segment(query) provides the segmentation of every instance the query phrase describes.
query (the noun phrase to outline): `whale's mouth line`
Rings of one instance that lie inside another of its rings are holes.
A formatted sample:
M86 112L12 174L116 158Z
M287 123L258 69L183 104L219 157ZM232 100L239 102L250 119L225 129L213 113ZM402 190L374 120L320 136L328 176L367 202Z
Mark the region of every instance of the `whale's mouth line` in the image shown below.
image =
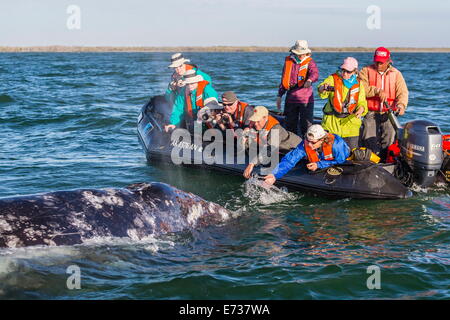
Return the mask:
M61 233L50 235L50 239L52 240L56 237L61 236L76 235L81 235L81 232L74 232L70 233Z

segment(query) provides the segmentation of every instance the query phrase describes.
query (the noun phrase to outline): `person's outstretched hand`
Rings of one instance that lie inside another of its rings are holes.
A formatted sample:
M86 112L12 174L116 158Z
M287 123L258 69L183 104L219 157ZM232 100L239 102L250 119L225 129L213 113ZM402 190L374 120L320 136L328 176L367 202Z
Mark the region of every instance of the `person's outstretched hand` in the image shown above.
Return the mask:
M172 130L176 128L176 126L171 124L164 126L164 128L165 132L169 132L169 130Z
M270 174L264 177L264 182L270 186L274 184L276 180L275 176L272 174Z
M252 172L255 165L255 164L250 163L246 168L243 174L243 176L247 179L251 178L250 177Z
M316 171L318 168L318 166L316 162L312 162L310 163L309 163L306 165L308 169L312 171Z

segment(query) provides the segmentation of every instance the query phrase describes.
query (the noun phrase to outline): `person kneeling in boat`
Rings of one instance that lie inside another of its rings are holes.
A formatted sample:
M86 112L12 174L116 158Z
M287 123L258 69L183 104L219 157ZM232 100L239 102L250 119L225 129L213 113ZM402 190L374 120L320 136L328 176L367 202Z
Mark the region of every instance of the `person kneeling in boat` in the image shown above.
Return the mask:
M231 91L228 91L222 94L223 113L217 114L216 119L219 128L223 131L227 129L233 129L233 130L241 128L242 129L248 128L250 124L250 118L254 113L254 107L238 99L235 93Z
M266 183L270 185L274 184L276 180L281 178L293 168L302 159L306 157L309 161L306 166L308 170L315 171L318 169L323 169L338 164L344 163L350 154L350 149L344 140L340 136L326 132L321 125L316 124L309 127L306 135L306 139L301 142L297 147L286 155L272 172L272 173L264 177Z
M263 106L256 106L253 111L253 115L248 119L252 122L249 127L244 129L244 133L256 130L255 135L256 142L260 145L266 144L277 145L280 151L288 151L296 147L302 140L299 136L283 128L277 120L269 114L268 109ZM254 167L259 163L258 157L251 159L243 174L245 178L249 179ZM278 130L278 141L272 141L272 134L274 130Z
M368 110L364 87L359 82L357 77L358 67L358 63L356 59L348 56L340 67L340 70L326 78L318 87L319 96L323 99L329 98L323 109L324 114L322 125L324 129L331 133L336 134L343 138L351 149L357 148L359 145L360 128L362 124L361 117L367 114Z
M190 64L190 59L185 59L181 53L177 53L172 55L171 60L171 64L167 67L174 69L174 71L171 76L171 80L165 93L165 97L167 101L173 104L175 100L177 95L181 93L184 86L183 75L189 70L195 70L197 74L202 76L204 80L208 81L211 85L211 79L209 75L201 71L195 64Z
M185 85L182 93L177 96L175 100L170 118L170 123L164 127L166 132L170 130L183 125L183 119L185 122L186 128L190 129L194 121L197 117L197 112L204 107L204 101L209 98L213 98L218 99L218 95L217 93L208 81L204 80L202 76L197 74L194 70L188 70L184 75L184 79L183 81Z

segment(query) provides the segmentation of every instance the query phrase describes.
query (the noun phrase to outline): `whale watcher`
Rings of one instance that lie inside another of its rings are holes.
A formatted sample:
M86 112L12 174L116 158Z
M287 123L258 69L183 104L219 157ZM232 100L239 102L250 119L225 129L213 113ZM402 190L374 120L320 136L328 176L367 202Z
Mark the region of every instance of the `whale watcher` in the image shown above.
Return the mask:
M393 64L390 51L384 47L380 47L375 50L373 60L373 64L363 68L359 74L359 78L367 93L368 112L363 121L364 127L362 135L362 145L369 148L383 159L386 158L387 148L395 142L396 131L389 120L387 111L390 109L397 112L401 116L405 113L408 103L408 89L402 73L391 64Z
M240 100L233 91L227 91L222 94L222 98L223 112L216 115L217 126L223 131L230 129L234 130L240 128L244 129L250 127L250 118L253 114L254 106Z
M175 100L177 95L181 92L184 86L183 79L183 75L189 70L195 70L197 74L202 75L203 79L207 81L211 84L211 77L206 73L200 70L195 64L191 64L189 59L184 58L183 53L176 53L171 56L171 62L168 68L174 69L174 70L171 76L171 80L166 90L165 95L166 100L171 104L173 104Z
M253 115L248 119L252 122L251 127L244 129L244 133L254 131L255 135L249 135L243 139L252 139L255 144L260 146L267 145L271 145L277 147L281 151L288 151L296 147L302 140L300 137L293 133L288 131L281 126L277 119L270 115L267 108L263 106L255 106ZM259 157L254 157L250 156L250 160L243 174L245 178L249 179L254 168L260 161ZM246 142L250 145L249 141Z
M170 117L169 124L164 127L166 132L177 127L182 127L191 128L199 110L205 106L205 101L209 98L214 98L218 101L218 94L212 86L209 81L205 80L202 75L198 74L195 70L192 69L185 72L183 79L184 86L180 93L176 97Z
M367 104L364 87L360 85L357 77L358 69L358 63L356 59L352 57L346 57L339 70L329 76L319 85L318 90L320 98L328 100L323 109L324 117L323 115L322 125L324 129L331 133L336 134L343 138L352 150L359 147L359 142L360 130L362 122L361 117L367 113Z
M282 97L286 92L285 106L284 111L286 118L286 129L294 133L304 136L309 126L313 125L314 97L311 84L319 80L319 71L315 62L311 57L311 51L306 40L297 40L295 44L290 49L290 55L285 58L283 70L276 103L278 110L281 110L281 103Z
M315 171L318 169L323 169L338 164L344 163L350 154L350 149L344 140L337 135L326 132L322 126L318 124L316 124L309 127L305 139L293 150L286 154L276 168L272 172L272 173L264 177L266 183L270 185L274 184L276 180L281 178L293 168L294 168L299 161L306 157L309 160L306 166L308 170Z

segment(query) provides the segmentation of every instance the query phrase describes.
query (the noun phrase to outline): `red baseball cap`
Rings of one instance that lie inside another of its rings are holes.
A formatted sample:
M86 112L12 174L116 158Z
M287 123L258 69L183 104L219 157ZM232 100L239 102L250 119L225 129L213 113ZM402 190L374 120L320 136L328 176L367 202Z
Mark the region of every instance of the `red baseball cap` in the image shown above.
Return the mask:
M374 56L374 62L381 62L383 63L390 60L390 51L387 49L383 47L380 47L376 49Z

